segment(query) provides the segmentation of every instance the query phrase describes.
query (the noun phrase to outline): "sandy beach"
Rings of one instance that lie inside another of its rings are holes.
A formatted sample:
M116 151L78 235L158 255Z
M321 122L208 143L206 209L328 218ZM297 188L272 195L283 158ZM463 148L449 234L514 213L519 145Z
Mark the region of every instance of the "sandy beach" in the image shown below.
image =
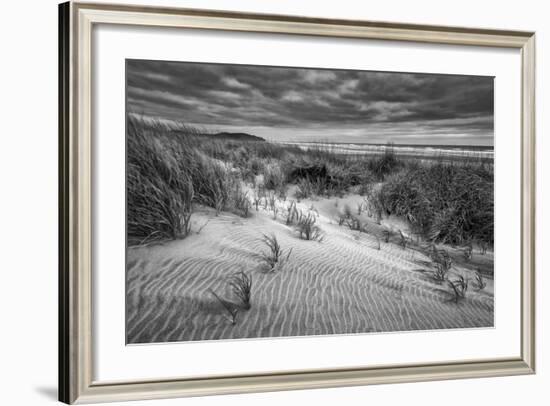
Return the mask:
M360 216L367 225L367 232L359 232L338 224L338 216L346 206L354 208L364 200L361 196L348 194L342 198L320 198L300 200L296 207L305 213L312 213L323 236L321 242L300 239L293 227L286 225L282 215L290 200L278 199L279 213L275 219L273 212L263 206L252 208L250 217L246 218L227 212L216 213L211 207L197 207L192 217L192 233L184 239L137 247L130 247L127 252L127 343L136 343L338 334L481 327L493 327L493 255L490 251L483 255L474 248L472 259L464 260L462 248L445 246L454 263L448 278L462 276L471 282L477 269L483 276L487 286L477 290L471 283L464 298L456 302L448 284L434 279L428 244L410 235L405 222L386 217L378 224L364 212ZM231 301L231 293L227 284L228 279L237 271L245 271L253 279L250 310L239 310L233 325L224 307L210 291ZM273 233L284 251L292 250L286 262L275 272L266 271L256 255L268 249L261 237ZM399 230L409 238L409 244L405 249L399 243ZM384 230L394 230L389 241L385 242Z

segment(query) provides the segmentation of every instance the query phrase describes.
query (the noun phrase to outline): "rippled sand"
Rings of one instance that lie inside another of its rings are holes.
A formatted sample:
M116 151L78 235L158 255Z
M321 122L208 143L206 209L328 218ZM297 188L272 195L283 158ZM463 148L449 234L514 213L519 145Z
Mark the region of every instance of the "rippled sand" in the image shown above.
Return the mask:
M127 342L134 343L337 334L480 327L493 327L493 281L489 276L485 290L477 291L471 283L466 298L455 304L448 286L437 282L431 277L428 258L418 244L404 250L395 238L388 243L383 242L382 227L370 222L368 233L359 233L337 225L335 218L345 203L352 205L361 200L357 195L343 199L304 201L297 205L306 212L313 204L318 214L317 223L326 235L322 242L300 240L293 228L285 225L281 217L274 221L272 212L261 209L245 219L229 213L216 216L207 208L193 215L195 233L185 239L157 245L127 249ZM240 311L234 325L228 319L226 312L209 291L213 290L230 301L232 297L226 280L240 269L251 275L253 284L250 310ZM275 233L284 250L292 249L290 259L281 270L273 273L262 272L255 254L267 250L261 234ZM488 275L492 274L493 261L492 252L485 255L475 253L472 261L465 263L459 251L449 247L455 266L449 276L462 275L473 280L473 269L480 268ZM405 229L399 223L388 221L386 227ZM282 210L287 203L279 202ZM376 234L381 241L379 249Z

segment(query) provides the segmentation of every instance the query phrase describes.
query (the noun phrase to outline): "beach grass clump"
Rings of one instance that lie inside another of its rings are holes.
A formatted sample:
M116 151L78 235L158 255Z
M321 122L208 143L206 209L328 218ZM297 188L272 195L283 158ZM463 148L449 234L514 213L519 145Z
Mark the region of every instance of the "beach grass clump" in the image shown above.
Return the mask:
M271 234L269 235L263 234L262 239L263 243L268 247L268 251L256 255L262 263L264 269L268 272L273 272L281 269L285 263L289 260L292 250L292 249L287 251L283 250L275 234Z
M250 182L254 182L257 176L264 173L265 169L265 160L255 156L253 156L248 159L246 159L242 162L239 162L242 167L243 180L249 181Z
M386 147L383 155L377 156L373 158L368 161L368 168L371 174L379 181L384 180L385 177L395 172L403 163L399 161L394 152L393 145L389 144Z
M196 192L192 178L186 169L177 158L183 152L174 145L163 145L158 139L148 136L143 132L135 131L128 139L127 197L128 201L128 234L130 238L144 242L156 240L184 238L191 232L191 217L196 196Z
M265 197L265 192L264 188L256 187L253 194L252 201L256 211L259 211L259 208L262 201Z
M443 265L439 263L435 263L435 269L433 272L433 279L439 282L443 282L447 279L448 269Z
M352 215L348 216L347 216L344 222L348 227L350 230L355 231L363 231L363 224L361 220L357 217Z
M183 127L176 133L169 131L162 123L146 122L142 119L130 116L127 123L127 191L128 211L127 218L129 241L145 241L183 238L190 233L190 220L194 204L201 204L214 207L218 213L229 204L233 181L225 165L217 160L206 155L203 150L204 145L196 140L197 129Z
M443 249L438 249L433 243L429 252L429 256L434 263L435 269L433 275L434 280L441 282L447 280L447 275L452 266L452 260L447 250Z
M325 185L322 179L318 178L300 178L297 183L296 198L299 199L305 199L310 198L314 196L320 196L324 194L326 189Z
M248 196L248 192L243 190L242 186L241 186L240 182L235 182L233 188L231 199L232 206L235 212L242 217L246 218L250 216L250 209L251 205L250 200Z
M313 185L312 183L309 179L303 178L298 181L296 194L296 198L299 199L306 199L310 197L314 194L313 189Z
M493 179L489 167L482 168L478 165L436 163L431 165L414 165L390 176L368 199L378 213L392 214L403 217L409 221L416 231L430 241L458 245L471 240L484 241L492 245L493 239Z
M448 279L448 284L451 289L452 296L455 303L458 303L458 301L466 297L466 293L468 289L468 280L461 275L459 275L457 279L453 281Z
M264 187L269 190L279 191L286 186L286 175L282 169L279 163L275 162L271 162L264 167L263 175L264 177Z
M475 274L475 278L474 282L475 286L478 290L484 290L487 284L482 275L479 271L476 271Z
M244 310L249 310L251 307L252 279L252 277L243 271L239 271L231 276L229 283L233 294L237 299Z
M298 218L299 214L295 200L291 200L293 201L290 201L286 208L285 213L285 222L287 226L293 225Z
M485 256L489 248L489 243L485 241L479 241L479 246L480 254Z
M462 251L463 257L465 261L469 261L472 260L473 252L473 247L471 242L465 247L464 247Z
M312 212L308 212L307 216L300 212L300 214L296 225L296 229L299 234L299 237L304 240L321 242L323 240L324 236L320 228L316 224L316 216Z

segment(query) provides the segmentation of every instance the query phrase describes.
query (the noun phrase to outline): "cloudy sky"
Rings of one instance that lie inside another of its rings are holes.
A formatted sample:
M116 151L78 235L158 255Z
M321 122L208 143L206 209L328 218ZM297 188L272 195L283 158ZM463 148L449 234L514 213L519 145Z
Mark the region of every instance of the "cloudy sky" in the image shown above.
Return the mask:
M487 77L311 69L133 60L127 60L127 113L165 120L174 120L216 131L245 132L275 141L317 141L368 143L432 144L493 145L493 78Z

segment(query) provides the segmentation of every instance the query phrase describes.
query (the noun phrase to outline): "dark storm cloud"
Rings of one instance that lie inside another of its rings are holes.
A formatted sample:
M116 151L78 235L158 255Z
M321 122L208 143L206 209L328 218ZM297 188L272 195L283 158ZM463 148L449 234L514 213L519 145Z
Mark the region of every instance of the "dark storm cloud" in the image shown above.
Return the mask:
M181 121L207 127L238 129L271 128L270 136L277 138L276 129L291 135L293 129L303 134L308 130L326 130L327 134L340 129L342 134L361 142L369 142L372 138L370 129L383 129L388 135L398 128L401 137L413 137L419 128L442 137L446 135L458 137L483 137L483 143L492 143L493 119L493 78L468 76L308 69L130 60L127 63L127 99L129 112L150 117Z

